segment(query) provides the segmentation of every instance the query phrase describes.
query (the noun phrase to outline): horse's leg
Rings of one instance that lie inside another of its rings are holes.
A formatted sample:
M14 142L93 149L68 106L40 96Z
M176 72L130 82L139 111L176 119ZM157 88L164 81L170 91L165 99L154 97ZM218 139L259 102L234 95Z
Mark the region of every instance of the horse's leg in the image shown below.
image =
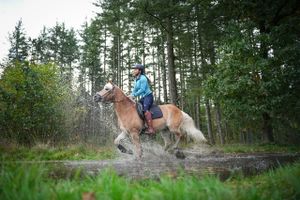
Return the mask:
M121 140L126 138L126 134L123 130L114 141L114 143L119 150L123 153L133 154L132 153L132 151L131 150L127 150L124 146L120 144Z
M167 131L163 131L162 130L161 135L164 141L164 150L167 151L171 144L172 143L170 137L170 133Z
M126 137L126 133L122 131L117 137L114 141L115 146L116 145L119 145L121 140L125 138Z
M172 148L172 149L176 149L177 148L179 143L182 136L182 133L179 131L171 131L175 134L176 138L176 141Z
M137 155L138 159L141 159L142 155L142 151L140 142L139 133L138 131L133 131L135 132L130 132L131 138L133 143L136 147Z

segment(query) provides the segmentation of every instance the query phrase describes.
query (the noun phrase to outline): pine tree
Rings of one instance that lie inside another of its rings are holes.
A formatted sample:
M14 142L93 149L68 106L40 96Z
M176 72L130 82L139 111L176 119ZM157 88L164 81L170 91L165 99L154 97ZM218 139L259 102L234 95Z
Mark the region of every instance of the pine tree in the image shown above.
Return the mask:
M32 53L31 51L32 60L35 62L43 64L49 63L50 59L49 46L48 48L49 40L48 42L49 38L48 32L46 28L45 26L37 38L32 40Z
M9 51L8 57L10 62L21 62L25 61L28 57L28 53L29 49L28 39L26 38L26 34L23 27L22 19L20 19L15 27L15 29L12 34L9 35L10 48Z

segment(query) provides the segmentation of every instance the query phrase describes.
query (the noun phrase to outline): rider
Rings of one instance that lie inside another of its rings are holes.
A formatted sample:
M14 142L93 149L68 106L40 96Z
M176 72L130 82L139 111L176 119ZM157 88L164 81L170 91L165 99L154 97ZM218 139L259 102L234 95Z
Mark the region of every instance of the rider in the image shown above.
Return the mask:
M148 124L148 128L145 132L151 135L153 135L155 132L153 128L152 117L152 113L151 115L150 109L153 103L153 95L148 82L148 79L144 73L144 65L140 64L136 64L132 67L133 71L133 74L135 78L135 82L134 87L132 91L131 96L136 97L140 96L141 97L140 102L143 106L143 109L146 120L147 126Z

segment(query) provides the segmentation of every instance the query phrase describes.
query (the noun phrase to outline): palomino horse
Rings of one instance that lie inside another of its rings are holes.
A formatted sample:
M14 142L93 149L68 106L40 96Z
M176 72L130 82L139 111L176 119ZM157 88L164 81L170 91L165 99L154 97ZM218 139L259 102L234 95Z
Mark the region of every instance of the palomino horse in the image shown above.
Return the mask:
M137 111L135 102L125 95L123 91L111 82L108 82L101 91L96 93L94 97L94 102L110 102L114 104L114 108L117 116L121 132L118 136L114 141L115 145L119 146L122 139L129 135L136 148L138 158L141 158L142 152L140 141L140 133L144 127L144 123L139 116ZM193 120L189 115L182 111L173 104L168 104L164 105L159 105L160 109L162 110L163 116L162 118L154 119L153 122L153 127L155 131L164 130L168 130L176 136L176 141L173 148L177 148L177 146L180 140L181 136L185 133L193 138L195 142L201 142L205 143L206 140L201 131L196 128L194 124ZM162 135L165 145L164 147L166 151L171 145L171 141L169 137L162 131Z

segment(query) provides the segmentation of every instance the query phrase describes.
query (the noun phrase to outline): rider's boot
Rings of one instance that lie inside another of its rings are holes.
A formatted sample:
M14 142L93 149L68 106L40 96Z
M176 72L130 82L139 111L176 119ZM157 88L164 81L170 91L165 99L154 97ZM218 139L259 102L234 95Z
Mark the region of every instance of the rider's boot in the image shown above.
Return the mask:
M145 114L146 122L148 126L148 129L144 132L150 135L154 135L155 133L154 129L153 128L152 115L150 111L146 111Z

